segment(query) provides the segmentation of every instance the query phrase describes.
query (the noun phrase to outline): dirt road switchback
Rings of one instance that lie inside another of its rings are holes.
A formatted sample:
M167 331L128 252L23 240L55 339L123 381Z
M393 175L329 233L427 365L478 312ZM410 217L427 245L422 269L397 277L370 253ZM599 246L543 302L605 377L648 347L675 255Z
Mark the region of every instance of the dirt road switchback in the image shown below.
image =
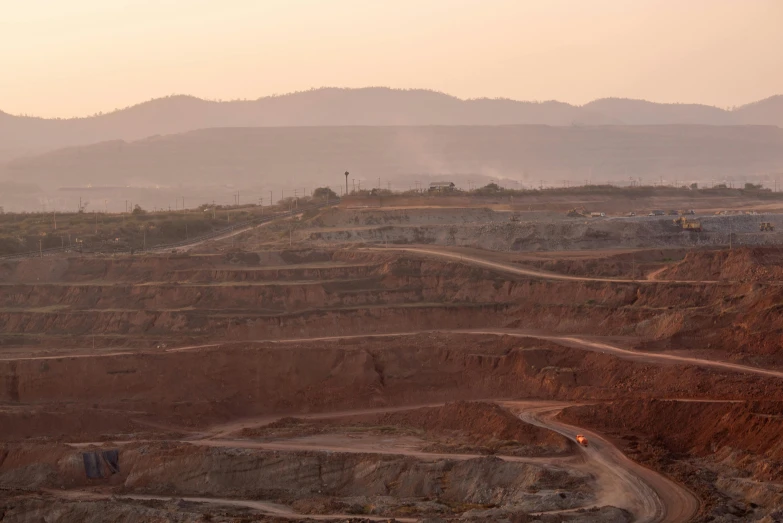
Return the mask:
M555 417L563 407L536 406L530 402L502 402L504 406L516 412L523 421L554 431L574 440L577 434L585 435L589 442L587 447L578 446L586 459L586 466L597 476L599 505L613 505L628 510L634 514L638 523L682 523L691 520L699 510L700 502L690 491L665 477L632 461L607 440L592 432L555 421Z

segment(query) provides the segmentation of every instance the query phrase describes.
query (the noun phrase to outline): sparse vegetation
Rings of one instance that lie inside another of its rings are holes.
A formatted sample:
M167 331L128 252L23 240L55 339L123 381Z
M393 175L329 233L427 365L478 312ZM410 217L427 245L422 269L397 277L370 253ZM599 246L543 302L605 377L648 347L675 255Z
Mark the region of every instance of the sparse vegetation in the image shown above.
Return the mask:
M312 198L319 198L324 199L322 198L336 199L338 198L337 194L329 187L319 187L314 190L312 194Z
M209 205L185 212L177 211L149 212L136 205L131 213L117 214L86 212L64 213L0 213L0 255L27 252L64 247L91 251L122 252L142 249L146 243L147 248L163 244L178 242L224 228L232 224L244 221L260 215L262 208L253 206L239 207L221 207L213 210ZM267 206L263 212L270 212Z

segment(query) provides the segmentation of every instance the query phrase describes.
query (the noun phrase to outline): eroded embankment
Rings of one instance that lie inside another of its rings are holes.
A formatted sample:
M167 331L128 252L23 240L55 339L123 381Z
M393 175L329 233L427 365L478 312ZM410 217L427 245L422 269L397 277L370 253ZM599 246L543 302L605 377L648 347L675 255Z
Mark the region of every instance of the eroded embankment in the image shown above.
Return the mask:
M509 461L494 457L454 460L449 459L425 460L404 456L291 451L273 452L249 449L200 447L184 443L134 443L121 447L121 472L99 483L114 488L114 493L177 496L197 496L263 500L290 506L300 513L341 513L418 516L423 515L458 515L468 510L499 510L509 507L520 513L572 509L591 504L595 500L592 479L589 474L572 469ZM23 489L65 488L82 489L96 483L85 479L80 450L63 447L29 445L23 448L11 447L5 453L5 462L0 468L0 485Z
M783 446L779 445L780 435L783 430L783 402L762 400L731 402L693 402L658 400L627 400L597 405L573 407L566 409L561 416L562 420L594 427L600 430L641 435L659 443L672 453L711 457L717 454L741 453L755 463L754 478L769 481L779 479L783 473ZM742 457L735 454L734 459L741 463Z
M190 351L132 354L94 358L67 358L0 362L0 401L11 405L1 413L4 439L46 435L65 435L68 428L77 440L107 433L156 430L143 422L152 421L176 431L178 427L199 427L244 416L389 405L408 405L464 399L524 397L548 399L616 398L619 390L627 397L767 397L781 397L778 380L728 372L724 373L679 365L644 364L533 339L472 335L427 334L386 338L360 338L280 344L236 344ZM39 414L30 416L13 405L34 405ZM85 420L74 428L73 416ZM39 420L47 419L51 425L43 425Z
M682 261L669 267L657 275L658 279L677 280L689 280L704 279L755 282L776 281L783 279L783 248L775 246L769 247L741 247L730 250L702 251L693 251L688 253Z
M247 340L403 331L438 328L513 327L546 332L634 336L646 350L683 349L711 352L718 358L736 358L753 365L781 365L776 339L781 327L778 310L783 288L769 281L726 281L718 283L554 280L527 275L505 273L464 263L391 252L301 250L259 254L236 252L220 256L169 256L104 259L59 259L6 262L0 304L0 346L68 349L171 346L203 343L213 340Z
M490 326L519 326L550 331L632 335L657 340L699 329L710 319L709 310L722 303L725 292L744 292L740 287L665 283L653 284L547 280L518 275L510 276L461 263L394 256L388 253L315 252L320 268L292 265L284 268L260 266L254 258L230 268L210 268L211 279L203 282L201 264L217 265L216 257L191 257L127 260L91 260L89 271L72 258L56 280L52 275L47 282L6 283L0 301L0 342L7 346L30 345L83 347L92 345L92 336L100 336L122 344L144 346L220 338L233 340L380 332L418 328L448 328ZM119 283L104 280L80 281L75 275L135 277L181 277L187 273L195 280L147 280ZM14 273L26 272L25 262L18 262ZM169 272L168 263L177 269ZM65 262L52 261L57 267Z
M781 515L779 509L783 503L783 489L779 483L783 474L783 454L780 443L780 434L783 429L783 402L760 400L730 402L628 400L566 408L559 417L568 423L580 424L614 436L631 458L670 475L697 492L703 501L702 515L709 521L776 521Z

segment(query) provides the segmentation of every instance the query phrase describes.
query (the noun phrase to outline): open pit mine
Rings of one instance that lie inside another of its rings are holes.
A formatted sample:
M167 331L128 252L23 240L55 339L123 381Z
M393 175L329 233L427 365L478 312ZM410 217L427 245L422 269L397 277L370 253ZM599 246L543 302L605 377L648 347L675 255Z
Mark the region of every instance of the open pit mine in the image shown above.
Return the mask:
M567 215L574 202L421 197L418 201L365 198L332 202L316 211L291 214L176 247L121 253L62 252L0 259L0 523L329 521L613 523L783 521L783 315L783 248L776 246L783 223L777 214L697 215L702 231L679 229L670 216L651 216L641 208L601 207L603 216ZM655 201L651 209L692 205ZM779 226L771 231L759 227L760 221Z

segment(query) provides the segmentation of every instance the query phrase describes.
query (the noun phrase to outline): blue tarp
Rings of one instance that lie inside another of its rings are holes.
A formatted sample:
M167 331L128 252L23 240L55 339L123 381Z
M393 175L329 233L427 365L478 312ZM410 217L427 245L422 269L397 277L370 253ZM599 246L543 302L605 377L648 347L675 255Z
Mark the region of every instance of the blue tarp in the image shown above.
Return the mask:
M89 452L83 453L83 460L86 474L88 478L95 479L104 478L119 472L119 454L117 449L98 452Z
M85 470L87 477L93 479L102 478L101 462L97 453L93 452L83 453L83 458Z
M119 454L117 449L112 450L102 451L101 455L104 461L107 465L109 469L111 474L119 473Z

